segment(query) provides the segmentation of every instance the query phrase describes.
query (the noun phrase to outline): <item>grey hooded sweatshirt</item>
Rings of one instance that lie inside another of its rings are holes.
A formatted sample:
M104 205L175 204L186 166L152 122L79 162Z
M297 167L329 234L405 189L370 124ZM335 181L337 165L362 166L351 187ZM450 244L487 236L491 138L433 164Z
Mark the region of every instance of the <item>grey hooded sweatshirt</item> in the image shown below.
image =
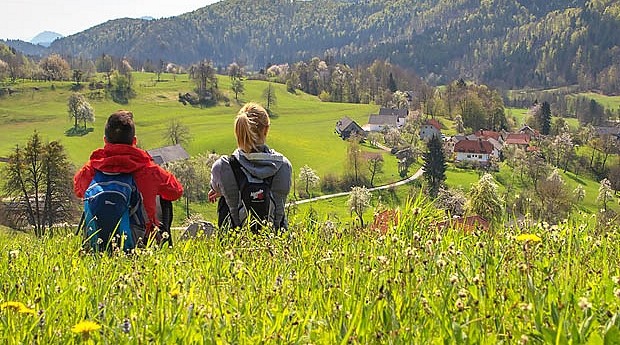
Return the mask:
M284 210L286 199L290 191L291 185L292 166L288 159L283 155L271 149L266 144L258 147L260 152L246 153L237 148L233 154L240 164L249 181L261 182L253 178L252 175L262 179L273 176L271 191L273 196L275 207L270 210L270 220L277 228L284 221L284 227L287 227ZM230 165L228 156L222 156L213 164L211 174L211 188L223 196L229 208L232 220L237 224L242 224L247 215L239 213L241 202L239 189L236 182L234 174Z

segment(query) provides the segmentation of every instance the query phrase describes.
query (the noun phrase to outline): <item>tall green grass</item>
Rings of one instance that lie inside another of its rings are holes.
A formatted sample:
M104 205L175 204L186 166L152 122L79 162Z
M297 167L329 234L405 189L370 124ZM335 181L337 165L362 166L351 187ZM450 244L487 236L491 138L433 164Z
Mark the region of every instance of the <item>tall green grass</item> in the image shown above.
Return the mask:
M581 222L564 223L554 228L541 225L523 229L499 228L491 232L464 233L453 229L439 230L433 225L438 213L423 199L413 199L403 207L401 221L385 235L363 231L321 216L293 223L290 232L279 235L224 234L176 242L175 248L141 250L133 256L88 255L80 252L80 239L71 235L39 239L0 232L0 271L3 281L0 303L0 336L6 344L40 343L51 344L97 343L128 344L312 343L316 344L377 343L417 344L461 343L495 344L524 342L565 344L612 343L620 341L620 287L618 280L619 241L617 227L600 234ZM102 327L85 335L72 332L72 327L87 319ZM22 302L26 309L11 308L5 302ZM528 241L520 239L519 234L533 234Z

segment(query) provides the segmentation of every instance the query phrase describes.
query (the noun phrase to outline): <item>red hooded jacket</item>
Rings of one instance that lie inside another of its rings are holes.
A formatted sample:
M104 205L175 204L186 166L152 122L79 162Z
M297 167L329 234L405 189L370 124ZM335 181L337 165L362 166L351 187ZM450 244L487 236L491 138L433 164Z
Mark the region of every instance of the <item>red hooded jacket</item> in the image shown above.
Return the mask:
M77 197L83 198L84 194L95 174L95 170L112 173L132 173L138 189L142 193L143 201L149 220L147 231L151 230L153 226L159 224L156 214L156 196L159 195L164 199L172 201L179 199L182 195L184 189L174 175L155 164L147 152L132 145L106 143L104 147L93 151L89 161L74 175L74 191Z

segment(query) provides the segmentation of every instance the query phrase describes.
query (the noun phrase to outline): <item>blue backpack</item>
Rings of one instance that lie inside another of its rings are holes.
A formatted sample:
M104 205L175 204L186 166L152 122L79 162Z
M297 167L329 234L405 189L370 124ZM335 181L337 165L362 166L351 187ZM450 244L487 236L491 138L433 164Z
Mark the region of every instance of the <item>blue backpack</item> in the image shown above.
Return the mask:
M142 195L138 190L132 175L124 173L116 174L105 173L97 170L95 175L84 195L84 210L82 222L82 228L86 237L85 246L95 251L110 251L115 248L128 252L144 242L146 226L146 213L142 201Z

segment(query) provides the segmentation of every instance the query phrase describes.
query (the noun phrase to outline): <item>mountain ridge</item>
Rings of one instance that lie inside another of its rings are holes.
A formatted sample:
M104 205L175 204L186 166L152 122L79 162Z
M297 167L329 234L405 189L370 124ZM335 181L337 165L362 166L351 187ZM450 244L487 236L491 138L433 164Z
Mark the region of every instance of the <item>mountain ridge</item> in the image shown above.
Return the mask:
M620 75L618 68L614 68L620 48L620 25L620 5L612 0L549 0L542 3L534 0L434 0L348 1L326 0L304 1L270 1L224 0L178 16L148 21L128 18L112 20L71 36L54 41L49 51L69 56L81 55L92 58L105 54L141 61L167 61L187 65L207 59L222 67L234 61L255 71L274 63L296 63L317 56L354 65L371 63L375 59L386 60L412 70L434 84L440 84L460 77L507 88L532 87L554 87L581 83L586 88L601 88ZM603 87L620 92L620 84L611 82Z

